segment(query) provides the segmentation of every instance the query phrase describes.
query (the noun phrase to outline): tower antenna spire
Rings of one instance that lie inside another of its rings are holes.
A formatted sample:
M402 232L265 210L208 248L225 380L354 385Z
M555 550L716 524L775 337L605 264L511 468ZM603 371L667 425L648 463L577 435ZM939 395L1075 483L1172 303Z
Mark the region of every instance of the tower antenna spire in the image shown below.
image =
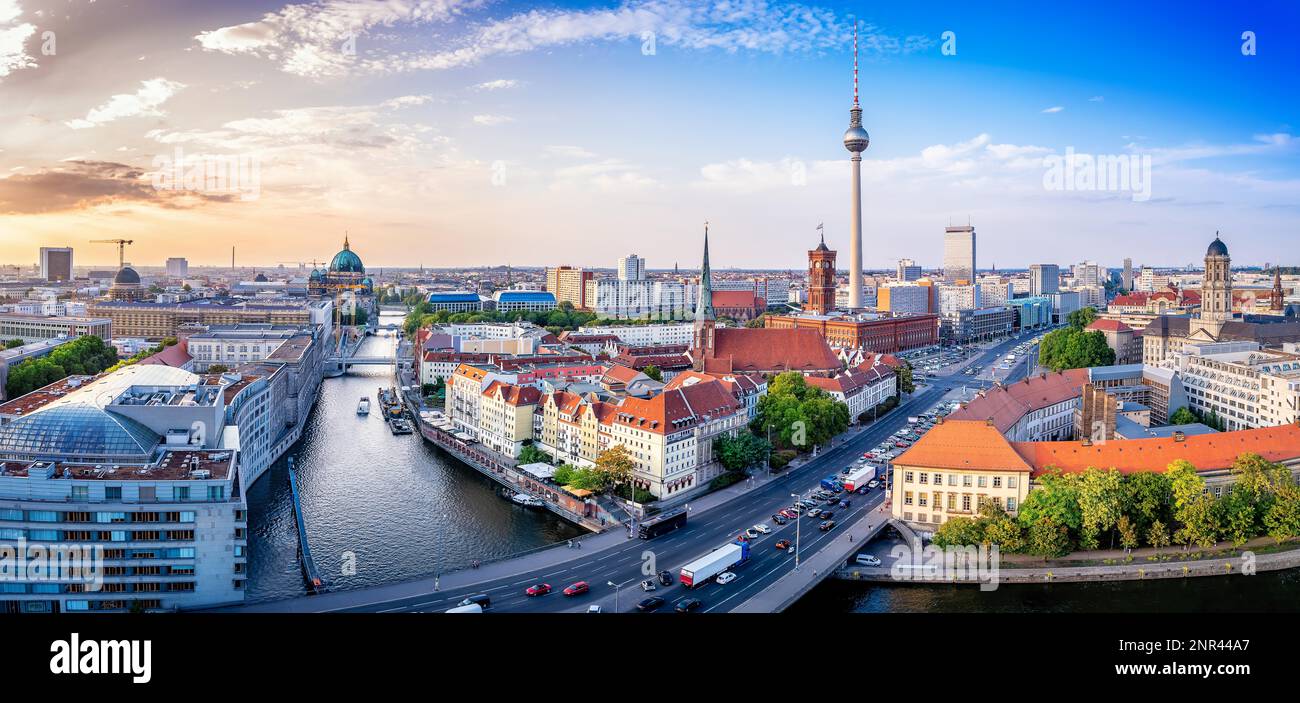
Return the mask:
M858 23L855 18L854 23L853 48L854 61L853 80L853 103L854 107L859 107L858 70Z

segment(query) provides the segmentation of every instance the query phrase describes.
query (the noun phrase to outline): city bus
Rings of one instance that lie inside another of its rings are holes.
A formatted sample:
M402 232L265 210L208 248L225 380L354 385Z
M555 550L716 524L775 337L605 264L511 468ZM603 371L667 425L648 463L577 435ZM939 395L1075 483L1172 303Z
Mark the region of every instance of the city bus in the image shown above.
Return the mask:
M680 528L686 524L687 514L685 508L676 508L639 523L638 535L639 539L652 539L670 531Z

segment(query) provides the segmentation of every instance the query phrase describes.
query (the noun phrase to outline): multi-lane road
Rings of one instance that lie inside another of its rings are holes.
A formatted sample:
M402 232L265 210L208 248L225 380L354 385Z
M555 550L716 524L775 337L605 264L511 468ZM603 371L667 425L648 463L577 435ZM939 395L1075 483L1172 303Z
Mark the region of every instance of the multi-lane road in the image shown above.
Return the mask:
M850 495L850 509L828 508L835 512L836 527L828 532L818 531L819 520L801 517L784 526L776 525L770 516L792 503L791 493L805 495L818 488L820 478L840 471L906 424L906 417L931 409L953 388L988 385L984 382L959 375L930 377L929 383L890 414L858 434L820 452L814 459L755 489L713 509L689 517L684 527L652 540L629 539L614 546L585 553L576 550L572 559L546 567L528 570L465 587L390 600L360 603L343 609L354 612L441 612L455 606L470 594L488 594L492 611L529 612L585 611L592 604L600 605L603 611L634 611L637 602L652 595L666 599L660 611L671 612L676 601L689 596L703 601L703 612L724 612L735 608L794 568L795 555L773 548L780 539L798 540L801 562L884 502L884 490L877 488L864 495ZM739 536L744 530L760 522L774 528L772 533L751 541L751 558L735 570L737 579L724 586L711 582L689 590L675 582L681 566ZM675 584L645 594L638 583L664 569L673 574ZM977 354L975 363L990 365L1021 340L1010 339ZM586 581L592 590L584 595L565 597L561 589L576 581ZM527 587L542 582L552 586L551 594L531 597L524 594ZM1022 357L1005 381L1014 381L1027 372Z

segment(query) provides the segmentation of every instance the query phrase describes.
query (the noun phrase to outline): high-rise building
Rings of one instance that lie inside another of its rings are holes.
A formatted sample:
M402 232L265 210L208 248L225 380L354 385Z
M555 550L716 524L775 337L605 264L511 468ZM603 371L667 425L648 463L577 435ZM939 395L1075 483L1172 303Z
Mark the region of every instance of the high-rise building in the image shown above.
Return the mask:
M854 36L854 86L853 105L850 111L850 125L843 137L844 146L851 154L852 191L851 198L851 229L849 273L849 298L848 307L852 310L859 310L863 307L862 284L861 180L861 154L869 146L869 135L862 125L862 110L859 104L857 66L857 27L855 21Z
M1073 265L1073 272L1074 285L1077 287L1082 286L1095 286L1104 285L1106 274L1104 268L1094 262L1086 261Z
M1030 290L1031 295L1046 295L1057 292L1059 288L1059 266L1055 264L1032 264L1029 269L1031 281Z
M40 277L47 281L70 281L73 277L73 248L40 247Z
M951 282L965 281L969 282L973 281L976 269L976 236L974 226L966 226L946 227L944 241L944 276Z
M1133 271L1131 258L1125 258L1124 262L1122 278L1122 286L1126 292L1133 292Z
M809 267L808 272L808 311L824 316L835 306L836 298L836 252L827 248L823 237L817 248L808 252ZM850 293L850 308L851 304L852 293Z
M877 290L877 310L898 314L925 314L930 312L931 287L919 285L915 283L888 283Z
M631 254L618 260L618 276L619 280L643 280L645 277L645 260L635 254Z
M169 277L178 278L185 278L188 274L188 262L186 258L180 257L167 258L166 265L166 272Z
M577 309L588 309L592 301L587 300L588 281L594 280L594 272L569 266L561 266L557 268L548 267L546 271L547 291L554 294L557 305L567 301Z
M920 279L922 274L922 270L920 266L916 264L914 260L905 258L899 260L897 267L897 277L898 281L903 282L915 281Z

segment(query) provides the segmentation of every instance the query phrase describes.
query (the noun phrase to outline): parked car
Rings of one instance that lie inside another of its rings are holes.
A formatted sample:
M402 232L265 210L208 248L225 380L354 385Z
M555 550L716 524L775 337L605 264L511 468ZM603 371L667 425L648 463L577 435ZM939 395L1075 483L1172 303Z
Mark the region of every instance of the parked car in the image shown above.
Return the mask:
M782 515L778 513L773 515L771 519L778 525L784 525L788 523L788 519Z
M754 539L760 536L760 533L756 529L752 528L748 528L743 533L746 538L750 539Z
M823 531L823 532L831 530L835 525L835 521L831 520L826 520L819 525L819 530Z
M566 596L573 596L586 593L590 590L588 582L583 581L578 581L563 589L563 594Z
M738 577L733 572L727 571L718 575L715 580L720 585L725 585L735 580Z
M856 564L867 566L878 567L882 564L881 560L877 557L867 554L859 554L855 559Z
M761 534L769 534L773 531L768 525L764 524L755 524L752 529L756 531Z
M662 606L666 602L664 598L656 596L652 596L641 601L636 606L639 611L646 612L655 610Z
M794 507L785 509L780 512L781 515L787 518L793 518L798 517L800 512L798 508L792 508Z
M592 604L594 605L590 605L586 611L586 613L599 613L603 612L601 606L596 604Z
M701 600L694 598L685 598L676 603L675 610L680 613L687 613L692 612L701 608L703 604Z
M525 592L527 596L538 596L550 593L552 589L550 585L546 583L538 583L527 588Z

